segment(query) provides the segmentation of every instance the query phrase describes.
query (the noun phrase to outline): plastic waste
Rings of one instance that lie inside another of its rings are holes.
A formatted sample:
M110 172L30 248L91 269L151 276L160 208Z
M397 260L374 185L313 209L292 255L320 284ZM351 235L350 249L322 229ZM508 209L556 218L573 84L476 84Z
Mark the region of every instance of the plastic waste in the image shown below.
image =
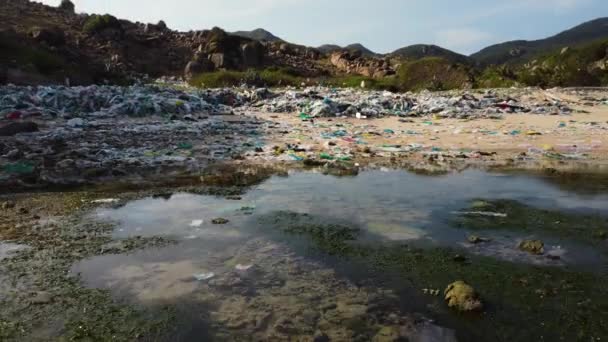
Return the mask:
M235 267L236 270L241 271L246 271L252 268L254 266L252 265L247 265L237 264Z
M207 273L193 274L193 277L198 281L205 281L213 278L216 275L212 272L209 272Z
M103 199L93 200L92 203L99 204L108 204L115 203L119 202L119 199L109 198L105 199Z
M30 174L34 172L35 166L32 164L28 162L16 162L18 163L7 164L3 166L2 165L2 170L7 173L12 174L25 175Z
M204 221L202 220L192 220L189 226L192 227L198 227L202 226L202 225Z

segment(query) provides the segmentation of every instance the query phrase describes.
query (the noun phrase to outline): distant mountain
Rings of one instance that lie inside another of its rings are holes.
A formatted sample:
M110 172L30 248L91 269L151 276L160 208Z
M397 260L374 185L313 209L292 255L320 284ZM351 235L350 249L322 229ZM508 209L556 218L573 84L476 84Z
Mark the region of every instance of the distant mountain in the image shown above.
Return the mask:
M421 59L427 57L440 57L445 59L451 62L458 63L467 64L471 62L469 58L465 56L444 48L434 45L427 45L420 44L416 45L413 45L396 50L391 55L404 58L406 59L415 60Z
M319 46L317 49L323 53L328 54L338 51L342 50L343 49L341 46L332 44L324 44L326 45Z
M234 35L255 40L262 41L274 42L283 41L282 39L272 34L272 33L261 28L250 31L240 31L230 33Z
M354 43L343 47L333 44L329 44L323 45L317 48L320 51L327 54L332 53L337 51L348 50L346 51L356 52L361 54L361 56L368 57L375 57L380 55L372 51L359 43Z
M507 42L490 46L470 56L473 59L480 65L495 65L507 63L515 63L528 60L539 54L549 53L555 50L568 46L574 46L592 42L604 38L608 38L608 18L600 18L582 24L551 37L545 39L530 41L520 40Z
M357 43L353 44L351 44L345 47L346 50L360 52L362 56L369 57L373 57L378 55L361 44Z

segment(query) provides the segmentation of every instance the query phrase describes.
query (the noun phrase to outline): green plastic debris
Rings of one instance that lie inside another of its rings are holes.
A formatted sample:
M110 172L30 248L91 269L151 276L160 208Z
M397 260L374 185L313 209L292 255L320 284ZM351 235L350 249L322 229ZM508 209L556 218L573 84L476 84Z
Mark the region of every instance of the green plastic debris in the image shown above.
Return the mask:
M32 164L28 162L16 162L18 163L7 164L2 167L3 171L9 174L22 174L20 175L30 174L34 172L35 166Z
M302 121L306 121L311 119L310 115L309 115L305 113L300 113L299 117Z
M324 160L334 160L334 157L326 153L321 153L320 156L321 159Z
M183 150L189 150L193 148L193 144L188 142L183 142L178 144L178 149Z
M292 153L288 155L296 161L303 161L304 159L304 158Z

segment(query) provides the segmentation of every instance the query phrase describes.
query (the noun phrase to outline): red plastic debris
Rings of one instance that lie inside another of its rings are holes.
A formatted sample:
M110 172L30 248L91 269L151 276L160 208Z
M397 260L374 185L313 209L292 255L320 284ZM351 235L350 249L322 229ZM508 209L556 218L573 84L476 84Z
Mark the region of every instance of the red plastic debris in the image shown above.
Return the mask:
M7 119L13 120L20 119L22 117L22 113L19 111L15 111L10 113L9 113L4 117Z

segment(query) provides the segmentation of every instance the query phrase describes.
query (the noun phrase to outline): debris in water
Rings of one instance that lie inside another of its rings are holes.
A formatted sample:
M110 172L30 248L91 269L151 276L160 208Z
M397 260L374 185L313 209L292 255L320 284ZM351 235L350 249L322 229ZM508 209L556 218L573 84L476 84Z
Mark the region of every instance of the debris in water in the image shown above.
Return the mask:
M192 220L192 221L189 226L192 227L200 227L203 223L205 221L201 220Z
M483 243L486 242L490 242L491 240L492 239L484 238L474 235L470 235L468 238L468 241L473 244Z

